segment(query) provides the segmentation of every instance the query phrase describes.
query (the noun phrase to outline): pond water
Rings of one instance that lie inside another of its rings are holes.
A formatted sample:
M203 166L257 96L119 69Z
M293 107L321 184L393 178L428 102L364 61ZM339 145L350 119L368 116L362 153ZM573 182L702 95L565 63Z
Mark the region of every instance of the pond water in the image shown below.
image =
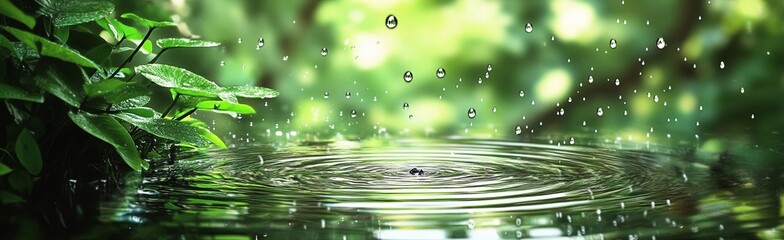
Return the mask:
M130 176L126 193L101 205L100 227L93 228L87 236L101 236L228 239L504 239L580 237L587 239L650 239L695 238L722 239L777 238L782 221L781 172L764 166L776 160L763 153L771 151L750 147L741 155L731 152L707 153L695 148L636 144L588 143L582 146L572 145L569 141L533 143L463 139L437 140L388 140L305 142L294 145L250 145L228 150L195 154L141 176ZM424 171L422 175L410 173L413 168Z

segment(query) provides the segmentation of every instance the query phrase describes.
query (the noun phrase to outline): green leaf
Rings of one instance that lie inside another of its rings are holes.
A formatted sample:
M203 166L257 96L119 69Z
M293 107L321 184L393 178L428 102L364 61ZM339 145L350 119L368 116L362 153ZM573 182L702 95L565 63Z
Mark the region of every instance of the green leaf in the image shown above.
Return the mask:
M43 15L50 16L53 22L55 27L70 26L93 21L104 17L110 14L114 11L114 5L108 2L103 1L85 0L73 1L75 0L36 0L41 6L38 12Z
M79 107L85 98L85 94L82 86L85 82L85 78L79 70L78 68L68 65L54 63L43 60L39 65L34 80L36 85L51 94L56 96L68 104L75 107Z
M67 27L56 27L55 30L55 36L61 40L59 41L66 42L67 42L69 38L70 34L70 28L66 26Z
M4 15L25 24L28 28L32 29L36 23L34 18L25 14L25 13L18 8L12 4L10 0L0 0L0 14Z
M109 57L113 50L112 45L111 45L107 43L103 43L85 52L84 56L89 59L90 59L96 63L102 65L108 62Z
M120 22L108 16L105 17L100 19L96 19L96 23L104 30L112 34L113 37L118 41L125 35L123 31L119 25L117 24Z
M17 158L21 164L27 171L33 175L37 175L40 173L42 166L42 160L40 150L37 143L32 135L27 129L23 129L19 134L16 140L15 151Z
M3 176L13 171L10 167L2 163L0 163L0 176Z
M135 108L131 108L123 110L123 112L124 112L136 115L145 118L158 118L162 115L161 114L150 108L146 107L139 107Z
M167 88L171 88L178 93L188 95L206 97L219 97L229 102L231 99L225 95L222 95L223 91L218 85L194 73L182 68L160 64L147 64L135 67L136 72L141 74L159 86Z
M150 97L148 96L139 96L114 104L110 107L110 111L118 111L123 110L140 107L145 105L146 104L150 101Z
M107 79L95 84L84 85L84 89L87 95L88 101L100 100L101 101L112 104L121 102L139 96L147 96L152 93L143 85L137 82L127 82L116 79Z
M163 38L165 39L160 39L156 41L157 46L162 49L175 48L199 48L214 47L222 45L217 42L198 40L183 38Z
M255 110L251 106L243 104L235 104L223 101L217 101L209 100L207 101L203 101L197 104L195 108L206 110L213 110L231 112L239 114L255 114Z
M33 180L29 173L22 171L14 171L8 175L8 182L12 189L25 194L30 193L33 187Z
M127 113L112 114L118 118L131 124L141 129L158 137L180 142L185 142L200 146L205 146L210 145L208 141L200 136L197 128L181 122L169 119L157 118L147 118L133 114Z
M164 21L161 22L149 20L141 17L133 13L126 13L121 15L122 18L130 19L135 21L141 25L146 26L144 27L152 28L169 27L176 26L176 23Z
M137 171L148 168L149 164L141 159L140 155L136 148L133 140L125 128L113 117L106 115L97 115L81 111L79 112L69 112L68 115L75 124L90 134L108 143L114 147L116 151L126 163L128 166Z
M14 59L15 60L21 63L28 62L34 62L38 60L40 56L36 50L28 45L24 43L20 42L11 42L13 49L11 53Z
M278 96L279 92L275 90L267 88L262 87L250 86L232 86L228 87L223 87L223 91L231 93L239 97L252 98L262 98L260 99L269 98L273 98Z
M100 67L90 60L74 50L71 49L64 45L58 44L36 35L32 33L9 27L3 27L6 31L10 33L20 41L37 50L41 55L56 58L64 61L74 63L86 67L97 69Z
M206 128L199 126L193 126L196 127L198 131L200 136L209 141L215 145L219 148L224 149L228 148L227 147L223 141L216 135L210 131Z
M21 203L25 202L25 200L19 196L13 193L5 191L0 190L0 202L2 202L2 204L12 204Z
M43 103L44 99L43 95L39 92L35 92L29 91L1 82L0 83L0 98L7 99L12 99L23 100L32 102Z

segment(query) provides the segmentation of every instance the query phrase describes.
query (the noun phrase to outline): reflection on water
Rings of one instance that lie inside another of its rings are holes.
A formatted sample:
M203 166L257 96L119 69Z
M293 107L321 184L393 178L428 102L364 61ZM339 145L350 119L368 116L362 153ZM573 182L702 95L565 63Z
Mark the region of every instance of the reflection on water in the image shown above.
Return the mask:
M131 188L124 198L103 203L105 227L95 231L128 234L123 236L154 236L259 239L495 239L582 237L589 239L718 238L781 236L775 229L782 228L780 173L756 175L737 170L731 155L703 156L687 150L653 149L626 150L628 146L611 148L471 140L441 140L437 141L355 142L317 142L285 147L251 146L196 155L143 177L136 188ZM414 168L424 170L422 175L409 173Z

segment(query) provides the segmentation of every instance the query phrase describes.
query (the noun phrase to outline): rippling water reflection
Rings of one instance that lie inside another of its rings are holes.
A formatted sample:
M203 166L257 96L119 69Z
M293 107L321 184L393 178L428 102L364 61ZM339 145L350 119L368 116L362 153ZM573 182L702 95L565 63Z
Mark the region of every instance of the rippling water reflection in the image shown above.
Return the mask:
M404 141L386 143L318 142L286 147L252 146L197 155L180 161L175 165L150 174L123 200L105 203L103 220L125 231L142 236L153 234L176 237L207 236L270 239L502 239L579 236L591 239L643 239L677 237L742 237L781 221L778 194L755 194L742 198L727 190L713 189L710 166L699 164L687 153L659 150L654 152L597 147L544 145L496 141L462 140ZM408 173L413 168L424 169L423 175ZM738 201L749 202L747 208L739 207Z

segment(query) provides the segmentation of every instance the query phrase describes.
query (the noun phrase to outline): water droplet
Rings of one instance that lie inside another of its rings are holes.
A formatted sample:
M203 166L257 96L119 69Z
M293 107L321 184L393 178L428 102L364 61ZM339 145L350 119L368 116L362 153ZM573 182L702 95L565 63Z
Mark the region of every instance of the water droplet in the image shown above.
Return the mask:
M657 39L656 44L657 48L659 49L663 49L666 45L666 44L663 38L661 37Z
M615 79L615 85L618 86L620 85L620 80L619 79Z
M575 142L574 138L572 136L569 141L569 144L573 145Z
M519 91L519 96L522 97L526 96L525 95L524 91L522 90Z
M410 83L413 79L413 73L412 75L411 71L406 71L403 76L404 81Z
M242 43L242 38L238 38L237 43L240 44Z
M592 76L589 76L588 81L590 83L592 83L594 80Z
M264 39L260 37L257 44L256 49L257 50L258 50L264 46L265 42L265 40Z
M655 95L654 98L654 102L659 102L659 98L658 95Z
M487 66L487 70L488 72L492 71L493 68L492 67L489 63Z
M609 44L612 49L615 49L617 46L617 41L613 38L612 37Z
M492 110L492 112L495 112L493 113L497 112L497 108L495 107L493 107Z
M397 18L393 15L391 15L391 14L387 16L386 21L386 25L388 29L393 29L397 26L398 22Z
M225 66L225 61L221 61L220 64L221 67Z
M724 61L721 61L719 65L720 69L724 69L725 68L725 64Z
M445 76L446 72L444 68L438 68L436 72L436 76L439 78L443 78Z
M345 95L345 96L348 100L351 96L351 93L350 92L346 92Z
M558 115L562 115L561 116L565 115L565 111L564 108L560 108L559 113L558 111Z
M289 58L289 56L287 55L282 58L284 60L282 61L287 61Z
M407 118L412 119L413 117L413 115L409 115L409 117Z
M530 33L533 31L533 27L531 23L527 23L525 26L525 32Z
M476 224L475 224L474 220L471 219L467 221L467 225L469 229L474 229Z
M351 110L351 113L350 114L352 118L354 118L358 115L357 114L356 110Z
M515 133L516 135L520 135L522 132L522 127L519 125L518 124L515 128Z
M745 93L745 88L743 87L740 88L740 93Z
M485 79L489 79L490 76L489 72L486 72L485 75Z
M597 115L601 117L603 114L603 110L602 108L598 108L597 111Z
M328 49L326 48L322 48L321 53L322 56L327 56L328 52Z
M472 119L476 117L476 110L473 108L469 108L468 113L467 113L469 118Z
M323 95L324 99L328 99L329 97L329 93L328 92L324 92L324 97Z
M403 109L406 110L410 109L409 108L409 103L405 102L403 105Z
M751 114L751 119L755 119L755 115L753 114Z

